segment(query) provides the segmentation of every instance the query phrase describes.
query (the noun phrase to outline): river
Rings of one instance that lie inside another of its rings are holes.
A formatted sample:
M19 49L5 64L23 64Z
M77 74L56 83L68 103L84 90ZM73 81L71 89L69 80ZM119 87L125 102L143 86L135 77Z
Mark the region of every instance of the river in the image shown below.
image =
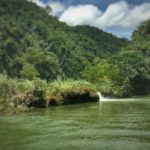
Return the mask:
M150 150L150 97L137 97L139 98L121 99L114 99L103 101L99 103L93 103L73 105L54 107L49 108L45 109L37 109L33 111L15 115L4 116L0 116L0 150Z

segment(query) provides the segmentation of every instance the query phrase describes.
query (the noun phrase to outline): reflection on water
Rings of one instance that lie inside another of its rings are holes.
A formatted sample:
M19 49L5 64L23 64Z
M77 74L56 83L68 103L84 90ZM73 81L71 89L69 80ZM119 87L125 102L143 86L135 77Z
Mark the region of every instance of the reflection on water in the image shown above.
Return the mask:
M84 104L57 107L53 107L46 109L39 109L33 112L21 114L19 115L0 117L0 149L5 150L34 150L32 149L41 150L83 150L146 150L150 150L150 97L141 98L123 99L109 99L100 103Z

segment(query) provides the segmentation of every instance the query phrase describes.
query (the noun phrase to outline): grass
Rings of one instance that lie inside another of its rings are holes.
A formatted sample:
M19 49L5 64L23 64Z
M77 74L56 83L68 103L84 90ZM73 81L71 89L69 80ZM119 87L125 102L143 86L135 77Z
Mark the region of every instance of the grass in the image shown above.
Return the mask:
M6 101L11 97L15 95L22 94L24 94L34 89L34 86L32 82L28 80L24 80L10 79L6 76L2 75L0 75L0 100L2 101Z
M46 107L56 105L63 105L81 103L93 102L98 101L98 98L96 86L84 80L72 80L68 79L64 81L59 81L48 82L44 80L39 79L31 80L33 81L20 79L21 80L14 79L10 79L3 75L0 75L0 113L3 109L6 113L8 110L21 108L27 110L24 108L35 107Z
M78 103L91 102L98 101L98 98L96 93L97 91L95 86L89 82L88 82L84 80L73 80L67 79L69 80L61 81L55 81L49 84L47 88L46 89L45 94L45 98L48 106L51 105L73 104Z
M25 105L23 101L21 101L26 94L34 89L34 85L31 81L27 80L25 80L11 79L4 75L0 75L0 114L7 114L18 113L27 110Z

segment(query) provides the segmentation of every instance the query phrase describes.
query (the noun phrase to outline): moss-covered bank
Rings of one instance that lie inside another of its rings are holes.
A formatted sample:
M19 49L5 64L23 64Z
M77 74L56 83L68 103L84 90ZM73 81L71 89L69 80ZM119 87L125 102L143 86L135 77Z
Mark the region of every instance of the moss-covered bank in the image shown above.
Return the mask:
M98 96L96 91L96 87L90 83L86 81L80 80L74 81L76 80L67 80L65 81L57 81L50 83L45 91L45 98L47 106L56 105L63 105L80 103L93 102L98 101Z
M48 82L44 80L39 79L31 80L33 81L25 80L9 79L6 77L1 75L0 82L0 113L15 113L25 111L31 108L43 108L51 106L64 105L81 103L94 102L98 101L98 99L97 90L95 86L89 82L82 80L72 80L68 79L64 81L60 81Z

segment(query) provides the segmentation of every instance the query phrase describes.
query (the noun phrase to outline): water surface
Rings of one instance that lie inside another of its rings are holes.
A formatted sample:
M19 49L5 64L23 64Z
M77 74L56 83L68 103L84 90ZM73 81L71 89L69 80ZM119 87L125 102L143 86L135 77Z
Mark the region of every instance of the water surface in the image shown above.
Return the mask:
M150 150L150 97L140 97L142 98L120 99L112 99L108 101L103 101L99 103L94 103L53 107L46 109L38 109L32 112L24 113L18 115L6 116L0 116L0 150L67 150Z

